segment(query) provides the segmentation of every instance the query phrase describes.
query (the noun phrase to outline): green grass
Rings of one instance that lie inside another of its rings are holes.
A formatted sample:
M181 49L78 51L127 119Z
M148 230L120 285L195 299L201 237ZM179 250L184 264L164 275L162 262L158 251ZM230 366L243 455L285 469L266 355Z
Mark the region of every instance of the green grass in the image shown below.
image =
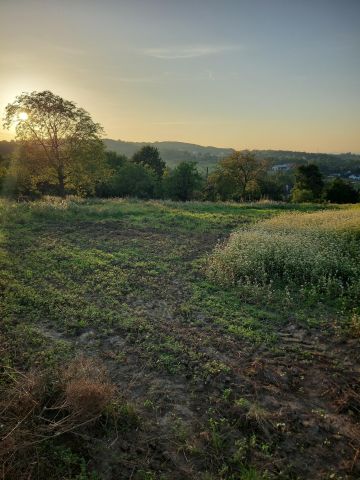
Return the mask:
M158 416L179 413L174 406L185 401L198 406L198 418L183 431L189 431L187 439L181 438L181 446L173 445L175 457L183 451L195 472L183 478L215 478L219 479L264 478L251 463L249 449L261 451L262 439L249 448L251 436L258 427L248 426L249 419L233 419L229 404L242 397L243 384L237 380L241 358L260 348L268 355L288 355L278 333L290 322L301 328L313 329L345 322L347 316L332 304L305 297L301 301L291 292L269 289L267 285L221 286L207 279L205 273L208 258L219 240L223 240L234 230L247 228L287 212L315 212L325 208L321 205L298 205L267 203L249 204L153 201L57 199L50 198L32 203L19 203L2 200L0 204L1 235L0 244L1 334L8 346L5 361L8 367L28 369L32 367L50 368L73 357L78 352L102 358L123 390L125 401L144 409L138 441L146 453L150 436L164 434L169 427L157 425ZM135 468L122 450L113 462L124 469L124 479L134 475L171 479L175 468L169 460L148 466L146 454L133 452L138 464ZM240 463L233 462L237 443L244 441L247 446L246 454ZM75 458L79 470L83 452ZM60 454L67 456L66 445ZM197 430L198 440L191 438ZM178 384L185 385L183 394ZM155 405L150 410L143 405Z

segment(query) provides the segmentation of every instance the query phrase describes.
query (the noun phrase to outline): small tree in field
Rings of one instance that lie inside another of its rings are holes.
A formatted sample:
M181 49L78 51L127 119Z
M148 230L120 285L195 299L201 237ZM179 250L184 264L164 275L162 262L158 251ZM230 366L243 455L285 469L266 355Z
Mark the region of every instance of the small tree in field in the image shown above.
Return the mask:
M160 179L162 177L165 170L166 164L161 158L159 152L157 148L150 145L146 145L133 155L132 160L133 162L147 166L153 170Z
M259 189L258 181L265 172L265 163L256 159L254 153L247 151L235 151L228 157L220 161L217 169L210 176L208 182L209 186L221 200L243 200L248 195L252 194Z
M71 101L65 100L49 91L22 93L16 97L15 101L7 105L4 121L4 127L8 128L14 124L16 131L16 139L21 143L23 153L19 161L19 165L29 172L33 182L46 182L56 185L59 194L64 197L67 190L72 190L78 193L92 193L98 180L106 175L107 171L105 162L104 145L99 136L103 131L101 126L93 121L88 113Z

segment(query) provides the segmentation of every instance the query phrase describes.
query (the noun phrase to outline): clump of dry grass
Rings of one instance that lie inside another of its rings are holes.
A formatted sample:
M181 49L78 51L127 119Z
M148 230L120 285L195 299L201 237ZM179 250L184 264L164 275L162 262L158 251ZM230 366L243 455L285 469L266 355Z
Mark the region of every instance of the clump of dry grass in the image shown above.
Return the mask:
M360 230L360 208L350 208L341 210L317 212L308 214L300 213L287 213L255 224L232 234L227 243L218 246L208 260L207 271L209 278L221 284L267 284L279 281L302 288L307 286L322 291L341 294L344 290L360 283L360 250L359 246Z
M0 380L0 421L1 427L0 436L0 463L3 467L0 471L0 479L7 479L34 478L28 470L27 459L34 454L39 446L45 442L71 432L78 431L86 426L96 425L97 420L110 412L116 413L116 409L110 408L117 401L118 395L115 385L111 383L105 368L97 361L84 357L79 357L64 368L53 371L37 371L21 372L9 367L3 369Z
M84 357L79 357L76 361L71 363L62 373L62 378L64 394L64 402L61 408L66 409L83 419L87 419L101 415L106 407L116 400L116 388L111 382L104 367L99 363L91 359Z

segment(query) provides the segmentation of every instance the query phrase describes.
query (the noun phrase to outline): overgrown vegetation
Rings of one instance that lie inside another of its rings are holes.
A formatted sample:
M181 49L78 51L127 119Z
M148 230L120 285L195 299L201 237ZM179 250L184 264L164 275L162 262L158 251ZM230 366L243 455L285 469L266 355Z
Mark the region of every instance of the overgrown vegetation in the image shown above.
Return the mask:
M332 303L337 299L338 310L345 308L349 311L360 304L360 250L359 246L360 230L360 209L347 209L304 214L300 213L287 213L257 223L232 234L226 244L218 245L208 261L207 272L209 278L223 285L235 284L244 290L251 288L266 292L270 296L284 291L301 302L308 302L312 299L318 302L322 298Z
M6 468L32 480L47 478L79 480L100 478L173 480L314 479L341 477L354 480L360 474L356 459L359 442L360 391L357 372L359 313L355 297L343 304L314 292L291 291L279 276L279 288L253 283L220 285L204 276L203 268L217 243L235 230L246 232L268 223L267 236L285 226L289 212L295 212L289 233L301 218L304 233L322 218L320 230L343 233L345 212L345 231L359 228L351 210L311 204L301 205L269 202L237 203L107 200L52 197L33 202L1 201L0 301L1 315L1 398L4 403L0 435L6 445L13 432L46 436L43 443L27 446L27 437L20 436L18 445L26 444L26 449L6 450ZM73 430L64 432L65 425L75 425Z
M346 298L350 305L355 304L360 295L360 250L359 246L360 230L360 209L353 208L334 211L327 211L308 214L296 213L287 213L268 220L259 222L231 235L226 244L218 246L210 258L207 272L210 278L223 284L237 284L268 285L272 288L288 288L306 293L308 291L321 296Z

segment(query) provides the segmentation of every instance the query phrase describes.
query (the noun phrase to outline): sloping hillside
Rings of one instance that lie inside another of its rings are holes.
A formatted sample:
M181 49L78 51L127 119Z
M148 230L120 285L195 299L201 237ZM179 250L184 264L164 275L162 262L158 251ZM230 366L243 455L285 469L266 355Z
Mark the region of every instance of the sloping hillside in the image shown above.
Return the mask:
M225 157L231 153L234 150L230 148L220 148L209 146L202 146L189 143L165 141L150 143L154 146L159 149L161 156L171 168L182 161L196 161L201 169L212 169L220 159ZM119 140L105 139L104 142L108 149L125 155L130 157L138 150L145 145L150 144L145 142L128 142Z
M173 167L182 161L193 161L197 162L200 170L205 171L207 167L211 171L216 165L219 160L230 154L234 150L230 148L220 148L209 146L204 146L188 143L167 141L150 143L142 142L128 142L120 140L105 139L104 142L107 148L116 152L130 157L143 146L150 144L158 148L162 158L165 160L169 167ZM337 173L344 174L348 172L360 174L360 155L350 153L338 154L315 153L291 151L279 150L252 150L257 157L268 161L270 165L286 163L297 165L308 163L314 163L318 165L322 172L326 175Z

